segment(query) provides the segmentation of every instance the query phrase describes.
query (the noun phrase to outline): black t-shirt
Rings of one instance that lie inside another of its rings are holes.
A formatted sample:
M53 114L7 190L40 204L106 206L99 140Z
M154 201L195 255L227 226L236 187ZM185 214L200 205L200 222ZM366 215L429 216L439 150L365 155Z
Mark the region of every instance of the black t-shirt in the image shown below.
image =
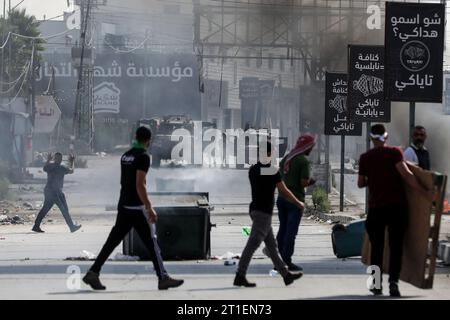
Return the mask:
M145 149L133 148L124 154L121 158L121 188L120 195L119 206L142 206L143 204L139 197L136 187L136 174L138 170L148 172L150 164L150 158Z
M67 167L63 165L54 163L47 163L43 168L44 172L48 173L47 174L47 183L45 188L48 190L55 191L62 191L64 183L64 177L66 174L70 174L72 171Z
M274 203L274 196L276 185L277 183L281 182L281 177L278 171L274 175L269 175L261 174L261 168L269 168L271 164L264 165L259 162L252 166L249 171L249 177L251 186L252 196L252 201L250 205L250 211L257 210L271 215L273 213Z

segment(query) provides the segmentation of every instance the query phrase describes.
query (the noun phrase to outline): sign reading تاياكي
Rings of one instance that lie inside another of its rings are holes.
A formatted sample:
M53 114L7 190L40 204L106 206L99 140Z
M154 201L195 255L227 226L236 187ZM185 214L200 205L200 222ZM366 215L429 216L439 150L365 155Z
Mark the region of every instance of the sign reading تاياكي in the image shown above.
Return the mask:
M384 100L384 46L349 45L348 62L349 83L348 90L348 115L352 121L363 122L390 122L390 102Z
M347 114L347 74L341 73L332 73L326 72L325 89L325 135L335 135L354 136L358 136L362 134L362 124L357 122L351 122Z
M423 102L442 102L442 88L445 12L445 5L436 3L402 3L386 2L385 47L386 57L385 70L385 98L390 101Z

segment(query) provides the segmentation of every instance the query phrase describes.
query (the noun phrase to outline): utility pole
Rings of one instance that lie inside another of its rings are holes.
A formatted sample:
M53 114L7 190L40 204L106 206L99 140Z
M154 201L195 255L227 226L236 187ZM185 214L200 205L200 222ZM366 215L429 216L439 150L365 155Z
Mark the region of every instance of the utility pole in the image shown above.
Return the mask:
M86 93L88 88L85 88L86 83L84 68L84 59L86 43L86 34L88 30L88 21L90 13L91 7L91 0L87 0L87 8L85 4L85 0L80 0L80 9L82 21L81 26L80 42L81 46L80 65L78 71L78 76L76 96L73 121L73 135L72 139L80 139L83 134L82 122L86 121L84 112L82 104L82 94ZM91 123L89 115L87 122ZM73 149L73 145L71 145L71 149ZM90 143L92 141L87 141Z
M30 110L31 122L33 126L35 122L35 71L35 47L34 40L32 40L32 52L30 64L30 74L31 94L31 106Z
M143 83L143 103L142 118L147 118L148 107L147 106L147 77L145 77ZM148 37L149 31L147 27L145 34L145 42L144 49L145 47L144 54L145 55L144 57L145 67L148 68L149 61L148 56Z
M11 82L11 73L12 73L10 69L12 66L12 58L11 60L12 53L11 55L12 49L12 41L9 41L8 44L8 64L7 68L8 72L8 82ZM10 18L11 12L11 1L9 0L8 19ZM8 25L8 31L13 32L11 22L11 20L9 20ZM11 93L7 96L9 96L9 101L11 101Z
M2 48L1 51L1 60L0 73L1 71L0 78L2 82L2 83L0 86L1 91L3 92L4 90L3 91L4 85L3 87L4 77L4 48ZM6 26L6 0L4 0L3 3L3 22ZM2 36L1 34L2 40L2 45L3 45L5 40L4 33L4 28L2 28ZM2 96L1 98L3 98L3 93Z

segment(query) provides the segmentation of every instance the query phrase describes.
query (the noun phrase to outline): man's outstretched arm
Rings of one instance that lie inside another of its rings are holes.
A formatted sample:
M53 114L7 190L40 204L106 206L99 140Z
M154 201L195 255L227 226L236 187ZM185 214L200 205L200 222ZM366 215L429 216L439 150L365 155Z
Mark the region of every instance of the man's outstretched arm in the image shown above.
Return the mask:
M43 168L44 173L45 172L48 172L48 166L52 160L53 158L53 156L51 152L49 152L47 158L47 160Z
M69 172L67 173L72 174L74 173L74 169L75 155L71 154L69 156Z

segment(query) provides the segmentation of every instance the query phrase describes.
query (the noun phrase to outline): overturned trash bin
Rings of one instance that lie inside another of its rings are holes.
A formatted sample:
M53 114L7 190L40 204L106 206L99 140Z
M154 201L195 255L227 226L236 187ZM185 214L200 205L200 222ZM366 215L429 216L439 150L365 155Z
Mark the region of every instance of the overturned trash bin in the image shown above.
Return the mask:
M364 241L365 229L365 219L363 220L359 220L352 222L345 226L342 224L337 224L333 226L331 237L332 237L332 241L333 251L337 258L341 258L354 257L361 256Z
M211 227L210 218L209 194L200 192L158 192L148 194L159 219L156 224L157 236L161 251L161 254L164 260L185 260L210 259L210 249L211 245L210 236ZM142 260L150 260L150 255L136 231L132 229L129 234L125 236L123 243L123 254L131 256L138 256Z

